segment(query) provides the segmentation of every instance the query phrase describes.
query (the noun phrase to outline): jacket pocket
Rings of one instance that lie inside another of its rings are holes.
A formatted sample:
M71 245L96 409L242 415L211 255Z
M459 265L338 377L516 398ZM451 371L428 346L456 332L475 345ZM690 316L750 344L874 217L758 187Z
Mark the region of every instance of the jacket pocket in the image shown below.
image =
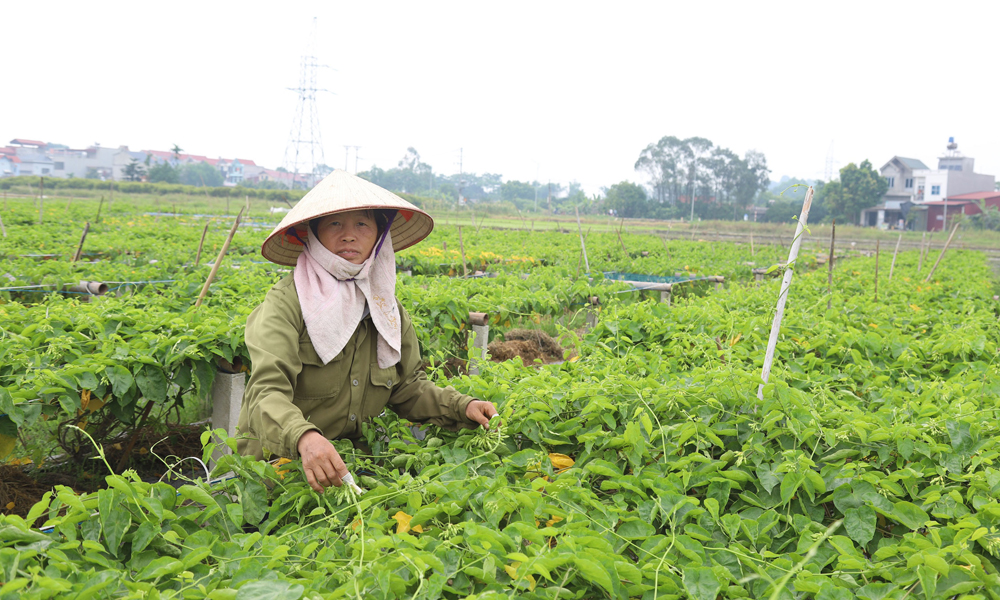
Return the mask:
M365 418L379 416L388 403L391 392L399 383L399 376L395 366L385 369L381 369L376 364L371 367L370 378L370 385L365 399L364 414Z
M339 396L348 376L343 358L343 353L324 366L310 343L300 344L300 358L302 362L302 368L296 379L294 391L294 397L297 404L312 401L334 401Z

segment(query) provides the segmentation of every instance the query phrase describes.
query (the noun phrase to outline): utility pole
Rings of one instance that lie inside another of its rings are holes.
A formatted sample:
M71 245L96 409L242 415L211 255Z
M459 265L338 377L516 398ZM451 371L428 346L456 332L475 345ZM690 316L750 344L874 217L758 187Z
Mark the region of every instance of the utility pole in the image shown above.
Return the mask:
M286 88L297 93L298 103L289 136L289 142L285 149L284 166L293 173L293 188L301 166L310 179L303 182L310 188L317 165L325 163L319 118L318 106L316 101L318 92L326 92L330 90L317 88L317 72L319 68L327 66L319 64L316 54L317 30L317 18L312 19L312 29L307 41L306 51L301 60L300 80L296 88Z
M358 151L360 148L360 146L353 146L353 147L355 151L355 165L354 174L356 175L358 171Z
M350 145L344 145L345 153L345 162L344 171L346 172L348 169L348 161Z

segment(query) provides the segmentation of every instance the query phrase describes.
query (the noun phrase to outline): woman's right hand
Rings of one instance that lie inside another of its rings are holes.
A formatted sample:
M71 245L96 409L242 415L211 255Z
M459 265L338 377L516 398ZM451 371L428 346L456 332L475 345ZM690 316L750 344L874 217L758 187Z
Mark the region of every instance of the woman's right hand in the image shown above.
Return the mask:
M349 471L333 444L316 430L311 430L301 436L298 442L298 450L308 482L316 492L322 493L327 486L342 486L342 478L347 475Z

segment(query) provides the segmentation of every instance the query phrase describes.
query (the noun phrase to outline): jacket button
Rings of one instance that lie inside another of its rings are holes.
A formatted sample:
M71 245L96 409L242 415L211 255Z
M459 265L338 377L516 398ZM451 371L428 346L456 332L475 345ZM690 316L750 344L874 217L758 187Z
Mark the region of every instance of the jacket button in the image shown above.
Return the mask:
M355 378L352 382L353 386L357 386L359 385L359 381L356 379Z
M390 388L393 384L393 382L390 378L387 382L387 384Z
M349 418L352 422L356 420L356 416L353 414L351 414Z

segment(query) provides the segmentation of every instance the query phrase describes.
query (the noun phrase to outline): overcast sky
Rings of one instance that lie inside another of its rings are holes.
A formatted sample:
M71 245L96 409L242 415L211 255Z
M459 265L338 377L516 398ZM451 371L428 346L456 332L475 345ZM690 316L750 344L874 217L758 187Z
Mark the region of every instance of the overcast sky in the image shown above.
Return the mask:
M831 147L835 168L869 158L877 169L894 155L919 158L933 168L950 135L966 155L976 157L976 171L1000 175L1000 120L997 113L1000 2L540 2L212 2L5 2L0 17L0 42L5 51L0 68L0 143L19 136L81 147L93 144L167 150L176 142L187 152L215 157L243 157L272 168L283 164L298 100L295 92L313 16L318 18L318 60L330 67L319 72L317 104L326 163L343 169L346 145L360 145L358 169L394 167L410 145L439 173L458 173L461 147L464 171L501 173L505 179L581 182L589 193L622 180L645 182L632 168L642 148L664 136L701 136L741 154L752 148L765 153L774 181L784 175L822 179Z

